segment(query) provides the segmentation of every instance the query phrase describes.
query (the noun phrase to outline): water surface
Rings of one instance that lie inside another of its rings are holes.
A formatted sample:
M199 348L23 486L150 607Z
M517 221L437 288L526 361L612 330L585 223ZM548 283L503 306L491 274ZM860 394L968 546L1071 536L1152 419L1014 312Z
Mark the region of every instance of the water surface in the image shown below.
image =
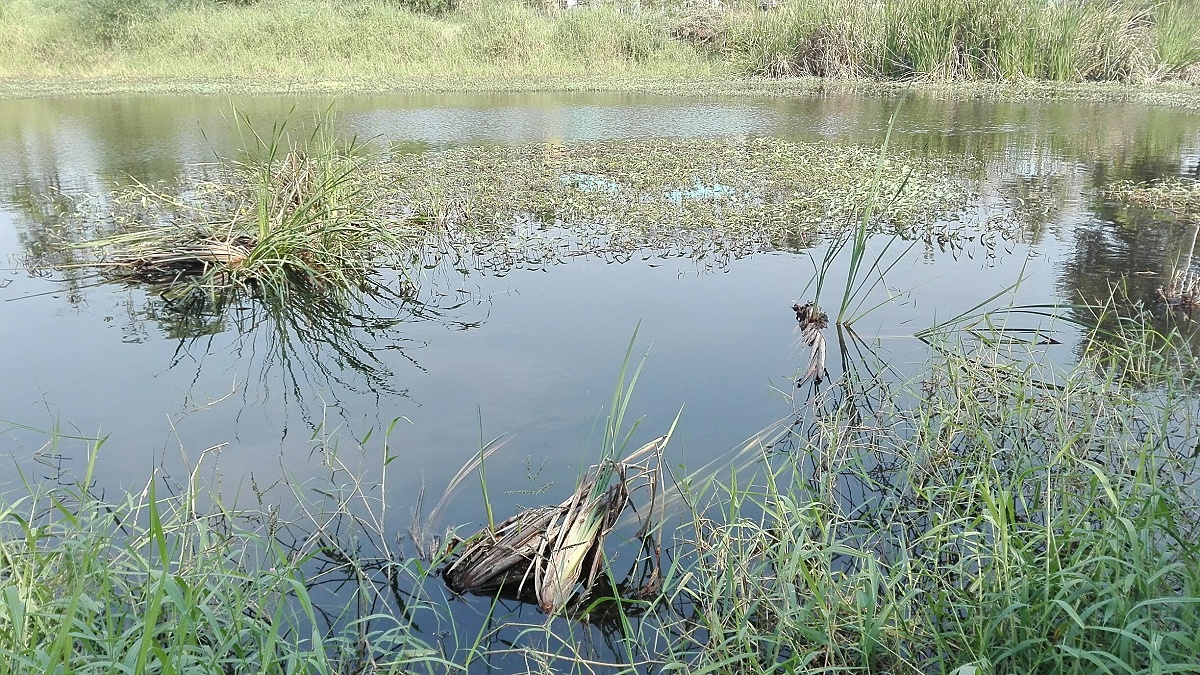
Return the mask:
M430 269L417 305L370 303L361 317L342 317L337 341L325 339L300 315L292 327L250 304L209 320L179 317L146 289L87 278L64 284L64 271L24 269L23 260L47 247L71 199L103 205L115 184L176 180L195 164L235 155L248 133L235 119L233 104L260 129L281 122L303 130L336 103L338 126L374 143L424 153L455 145L665 138L773 137L879 145L897 101L849 97L727 100L621 94L472 94L330 98L135 96L0 101L0 257L0 383L0 419L24 426L3 428L3 450L36 481L80 467L85 445L74 441L47 448L47 436L27 427L109 438L100 451L96 483L108 489L137 489L156 469L184 475L207 449L224 494L250 500L250 483L269 485L283 473L298 482L326 474L313 438L344 438L343 447L398 418L390 443L403 460L388 478L398 531L423 484L434 492L492 436L514 434L488 476L500 512L522 503L562 499L596 449L595 424L611 397L627 345L636 328L635 360L647 354L632 406L643 440L662 432L683 410L671 461L695 467L724 454L753 432L791 412L805 397L792 383L806 360L789 306L804 295L823 249L771 252L725 262L641 255L621 264L598 256L501 275ZM855 324L856 333L903 377L917 377L930 352L913 334L1021 282L993 304L1073 303L1107 297L1114 283L1123 283L1130 300L1153 307L1156 288L1194 242L1192 225L1106 203L1097 194L1109 180L1200 175L1200 117L1193 112L1134 105L1061 102L915 101L904 103L893 142L912 151L965 159L979 196L961 222L947 224L976 239L946 250L935 241L913 243L886 281L896 298ZM1076 357L1078 331L1060 321L1048 358L1068 364ZM477 523L482 513L475 493L466 490L450 520ZM376 476L381 456L353 451L353 464ZM378 359L367 369L351 367L339 347ZM1007 236L977 234L992 218L1005 219ZM294 339L290 358L280 358L280 340Z

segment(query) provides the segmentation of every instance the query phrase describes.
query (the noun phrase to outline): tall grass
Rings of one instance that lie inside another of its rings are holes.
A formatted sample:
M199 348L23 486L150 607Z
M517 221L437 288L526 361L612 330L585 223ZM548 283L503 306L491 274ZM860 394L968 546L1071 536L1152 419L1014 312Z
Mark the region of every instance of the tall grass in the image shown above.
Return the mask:
M462 3L307 0L262 0L255 2L136 0L0 0L0 77L49 77L293 78L299 81L450 77L677 76L698 77L722 74L849 76L885 78L1103 80L1139 81L1159 78L1200 76L1200 25L1194 0L1073 0L1065 2L1038 0L787 0L767 12L747 0L701 7L681 1L649 4L613 2L563 12L554 4L513 0L466 0Z
M768 75L842 75L891 78L926 77L941 79L1039 79L1072 81L1101 80L1141 81L1177 72L1196 62L1193 50L1200 33L1195 4L1186 0L1158 3L1081 1L1071 2L1043 2L1039 0L877 0L869 2L846 0L819 0L815 2L788 2L776 13L743 14L729 24L725 47L751 72Z
M90 469L74 487L25 486L0 498L0 673L67 672L449 672L517 652L535 672L774 672L1000 673L1193 672L1200 654L1200 523L1200 459L1194 450L1200 404L1193 379L1197 363L1176 335L1160 335L1135 318L1125 318L1120 342L1085 339L1078 367L1045 371L1006 340L968 349L948 330L918 380L898 381L852 374L746 445L743 456L707 475L695 472L676 486L683 515L665 556L671 563L635 603L613 603L611 664L605 665L579 644L588 631L561 617L536 626L494 606L477 629L453 618L467 607L433 592L432 566L406 556L387 529L386 470L396 457L385 440L380 478L354 479L334 445L324 441L321 455L345 484L290 487L300 516L291 518L272 507L246 510L224 504L193 476L167 497L161 477L113 501L89 491ZM609 421L604 444L622 442L619 422ZM344 585L334 595L317 592L322 581ZM319 505L307 502L310 486L326 497ZM627 389L614 400L614 410L625 409ZM592 609L607 601L599 590Z
M61 672L241 672L245 669L266 673L330 672L339 654L304 627L318 624L302 581L303 556L294 557L271 541L272 522L264 519L256 527L220 506L205 514L196 511L198 493L191 491L170 498L157 494L157 479L115 501L101 499L89 490L90 472L75 486L46 489L30 486L26 495L2 502L0 516L0 673Z
M616 4L563 13L550 12L516 0L477 0L462 3L454 11L430 14L405 8L401 3L369 0L342 3L329 0L268 0L244 4L203 0L158 8L120 22L119 36L110 40L98 35L97 23L75 22L74 0L51 6L35 0L4 0L14 21L0 27L0 77L58 73L88 76L203 78L330 78L342 80L388 77L480 76L625 75L711 74L711 58L690 45L669 38L669 15L656 10L628 11ZM63 47L83 47L88 53L77 59Z

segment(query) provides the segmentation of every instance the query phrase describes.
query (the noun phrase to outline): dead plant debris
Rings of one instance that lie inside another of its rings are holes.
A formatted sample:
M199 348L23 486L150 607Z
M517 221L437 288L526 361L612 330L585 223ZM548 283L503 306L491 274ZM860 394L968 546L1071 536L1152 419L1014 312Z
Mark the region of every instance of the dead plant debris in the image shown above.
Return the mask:
M658 459L670 436L663 436L646 444L623 460L606 459L586 472L572 495L557 506L528 508L495 525L488 526L453 546L448 562L440 572L448 587L456 593L506 597L537 604L544 613L557 614L567 609L581 606L595 588L608 588L604 572L604 542L627 509L633 509L633 494L645 490L650 507L642 512L643 523L639 536L645 537L656 514L655 504L659 501Z

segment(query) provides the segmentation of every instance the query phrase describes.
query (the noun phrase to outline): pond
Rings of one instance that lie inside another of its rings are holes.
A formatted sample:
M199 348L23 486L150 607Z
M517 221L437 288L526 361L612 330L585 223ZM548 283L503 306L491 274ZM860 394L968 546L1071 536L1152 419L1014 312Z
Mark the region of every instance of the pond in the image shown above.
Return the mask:
M541 502L556 503L570 493L581 468L595 461L598 429L635 330L634 361L646 357L630 406L641 442L662 433L680 416L667 463L695 467L723 458L753 433L790 414L809 388L795 385L809 359L790 307L805 300L826 243L737 256L692 258L649 250L628 256L599 253L498 271L439 265L423 271L419 298L407 303L369 302L359 315L326 318L269 316L251 303L207 319L174 314L152 290L25 264L53 244L53 231L75 203L105 204L115 186L177 180L195 165L235 155L242 143L232 109L267 126L279 120L304 128L336 102L338 128L378 146L425 154L457 147L645 139L780 139L880 146L897 100L845 97L713 99L622 94L382 95L350 98L131 96L0 101L0 255L1 450L22 473L5 470L0 489L81 473L88 444L68 439L52 445L42 429L85 438L105 437L93 478L102 490L140 490L155 470L185 478L204 456L204 472L227 501L289 500L278 479L304 485L330 473L317 442L340 442L344 461L371 481L381 473L380 437L392 425L387 450L400 461L388 474L389 531L403 532L422 489L434 495L495 436L509 439L486 470L492 508L499 514ZM888 249L901 255L872 297L891 297L852 326L863 343L900 378L917 376L930 354L918 331L977 307L1059 305L1062 316L1088 321L1080 302L1104 302L1123 283L1122 302L1157 307L1156 291L1195 244L1194 225L1105 201L1101 190L1116 179L1200 178L1200 113L1120 103L944 101L917 97L903 102L890 143L897 149L956 161L973 196L967 209L944 225L957 239L916 241ZM1042 351L1054 363L1069 364L1077 358L1081 333L1072 323L1016 314L1011 327L1045 329L1053 339ZM477 487L466 487L446 515L447 524L479 524L485 510ZM843 364L836 352L828 359L834 380ZM354 441L375 434L362 453Z

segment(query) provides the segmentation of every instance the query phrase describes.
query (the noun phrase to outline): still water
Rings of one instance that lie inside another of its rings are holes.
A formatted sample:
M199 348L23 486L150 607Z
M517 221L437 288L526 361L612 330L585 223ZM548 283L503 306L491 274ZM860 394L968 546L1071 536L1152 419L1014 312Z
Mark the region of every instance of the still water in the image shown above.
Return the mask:
M338 126L377 145L424 153L462 144L513 144L639 138L758 137L879 145L897 101L866 98L708 99L615 94L472 94L328 98L138 96L0 101L0 437L0 452L32 482L80 471L88 444L68 439L53 445L43 430L107 439L100 450L95 479L102 490L140 489L156 469L181 477L205 455L206 471L228 501L252 499L251 491L283 476L296 483L325 475L313 439L338 438L348 460L370 478L380 467L379 436L396 419L388 444L401 461L390 470L388 500L400 531L422 486L434 493L493 436L513 435L487 474L495 510L562 500L597 448L594 428L612 394L627 346L636 329L635 359L647 354L630 413L643 418L639 440L657 436L683 411L668 462L695 467L722 456L751 434L792 411L796 377L807 361L790 307L803 297L823 249L768 252L726 262L642 255L620 262L595 256L497 274L437 268L422 279L421 305L370 304L359 317L346 317L336 340L303 327L290 334L252 305L209 323L183 322L145 289L91 280L67 285L62 271L27 268L23 261L53 243L51 233L72 200L102 204L116 184L176 180L192 165L235 155L241 143L232 105L260 125L281 121L303 128L336 104ZM971 237L993 218L1016 224L1005 236L977 237L955 250L917 241L886 277L894 299L855 324L855 331L902 377L916 377L930 353L913 334L1017 285L991 304L1069 304L1106 298L1112 284L1124 281L1131 301L1153 306L1155 289L1195 242L1193 226L1105 203L1097 193L1110 180L1200 175L1200 113L1177 109L1097 103L941 101L916 98L902 107L892 142L908 150L966 160L976 201L954 228ZM1060 364L1074 360L1078 334L1060 321L1047 356ZM475 524L482 516L477 497L465 493L447 520ZM17 471L0 470L0 491L20 483ZM279 340L291 335L291 359L279 359ZM353 442L374 430L364 453Z

